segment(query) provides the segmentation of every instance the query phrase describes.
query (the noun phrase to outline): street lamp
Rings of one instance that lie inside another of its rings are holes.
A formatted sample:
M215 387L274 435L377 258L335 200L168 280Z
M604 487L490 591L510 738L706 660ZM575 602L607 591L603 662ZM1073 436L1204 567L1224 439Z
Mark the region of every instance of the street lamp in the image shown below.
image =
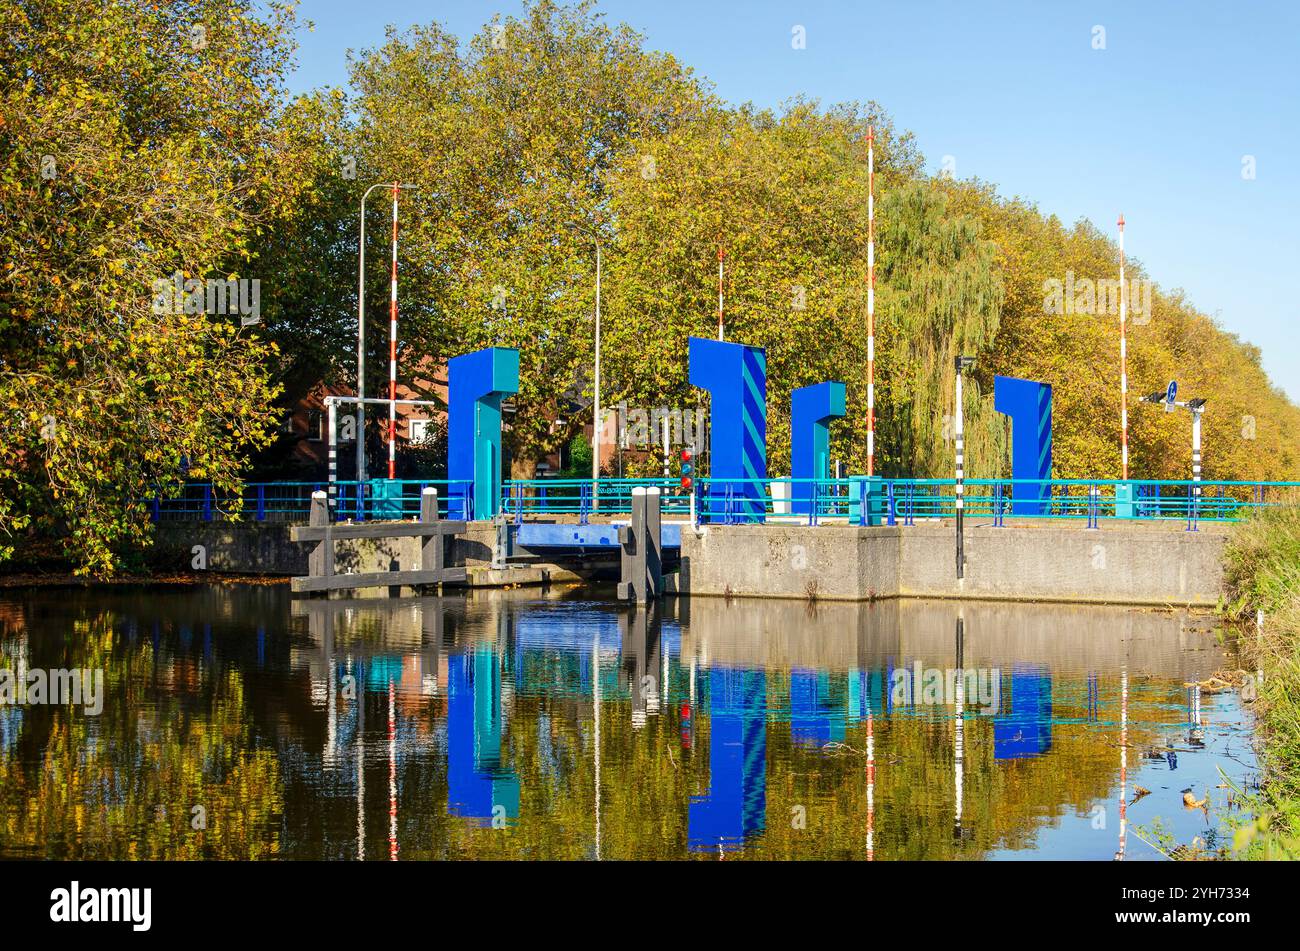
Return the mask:
M414 190L418 186L411 184L378 183L369 187L362 196L360 207L359 263L358 286L357 384L356 431L356 460L357 478L359 485L366 480L366 467L364 429L364 385L365 363L364 343L365 329L365 291L364 284L365 262L365 202L370 193L377 188L396 188ZM362 490L358 486L358 494Z
M1142 402L1164 405L1166 412L1173 412L1179 407L1187 409L1192 414L1192 468L1193 496L1199 500L1201 493L1200 483L1201 479L1201 422L1207 398L1196 398L1184 402L1176 400L1177 386L1176 381L1171 381L1165 391L1158 391L1143 397Z
M954 359L956 377L955 394L955 416L956 470L955 493L956 540L956 571L958 580L964 578L964 435L963 408L963 372L975 364L975 357L958 355Z

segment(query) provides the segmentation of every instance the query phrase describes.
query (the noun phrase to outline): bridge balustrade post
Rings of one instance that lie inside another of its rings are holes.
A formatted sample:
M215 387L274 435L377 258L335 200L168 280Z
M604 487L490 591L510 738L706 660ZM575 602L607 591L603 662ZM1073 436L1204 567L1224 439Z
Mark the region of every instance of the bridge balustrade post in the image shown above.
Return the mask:
M315 543L309 555L308 575L313 578L326 578L334 575L334 542L329 533L330 521L328 495L323 491L317 490L312 493L309 514L309 527L327 529L325 537Z
M445 535L440 533L423 536L421 546L421 569L441 572L446 567ZM421 491L420 504L420 521L425 525L437 524L440 520L438 489L426 485Z

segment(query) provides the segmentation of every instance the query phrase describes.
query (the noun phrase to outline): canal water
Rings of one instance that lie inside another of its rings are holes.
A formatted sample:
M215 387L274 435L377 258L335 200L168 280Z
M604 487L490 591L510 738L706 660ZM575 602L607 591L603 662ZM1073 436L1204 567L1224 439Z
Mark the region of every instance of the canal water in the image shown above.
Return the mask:
M863 605L685 599L640 612L580 592L496 591L444 597L335 601L291 599L284 585L0 590L0 682L31 684L34 672L81 671L81 702L43 703L10 695L0 707L0 857L422 860L448 858L670 859L1160 859L1148 842L1218 846L1237 820L1228 783L1245 787L1257 777L1249 717L1238 694L1189 686L1237 664L1207 616L1155 610L895 600Z

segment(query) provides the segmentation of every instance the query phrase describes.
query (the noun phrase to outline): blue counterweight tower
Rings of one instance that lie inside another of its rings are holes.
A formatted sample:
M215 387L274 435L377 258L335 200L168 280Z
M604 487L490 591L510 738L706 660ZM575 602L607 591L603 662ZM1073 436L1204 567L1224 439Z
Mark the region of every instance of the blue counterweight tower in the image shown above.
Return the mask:
M846 386L842 382L829 381L794 389L791 399L791 460L793 483L791 489L791 513L804 515L813 514L814 502L813 483L799 480L825 479L829 477L830 449L830 421L846 415Z
M766 374L765 349L691 336L688 344L690 384L710 392L710 497L708 506L709 520L763 521L766 505Z
M1043 515L1050 509L1051 488L1047 481L1051 478L1052 427L1052 388L1050 384L1002 376L994 376L994 407L997 412L1010 416L1012 421L1012 480L1040 480L1038 485L1026 484L1013 486L1012 513L1018 515Z
M452 358L448 364L448 451L449 517L457 519L484 520L492 518L501 507L501 403L504 395L519 392L519 353L518 349L493 347Z

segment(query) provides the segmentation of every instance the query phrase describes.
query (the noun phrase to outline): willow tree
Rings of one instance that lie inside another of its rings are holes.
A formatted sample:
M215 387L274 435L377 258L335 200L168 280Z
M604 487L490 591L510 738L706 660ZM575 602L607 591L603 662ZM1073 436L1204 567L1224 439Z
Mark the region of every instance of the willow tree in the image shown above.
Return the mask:
M641 37L626 26L611 28L585 3L566 8L545 0L530 7L523 17L493 20L464 47L436 24L418 27L361 56L351 68L360 145L358 183L399 180L419 186L400 198L399 281L405 367L425 357L448 357L490 344L521 349L521 385L507 442L516 474L531 476L533 461L565 444L587 419L572 410L590 397L589 372L594 354L595 243L613 240L607 212L607 174L643 137L660 135L700 111L705 94L672 56L645 51ZM378 281L372 291L376 303L387 298Z
M955 211L974 217L996 249L996 264L1005 288L1001 319L984 365L993 372L1044 381L1053 385L1054 470L1057 477L1119 479L1121 472L1120 366L1118 300L1097 291L1104 281L1118 280L1118 248L1112 237L1085 219L1069 227L1024 201L1001 199L987 183L941 182ZM1177 291L1163 292L1132 253L1128 259L1128 347L1130 475L1135 478L1186 479L1190 474L1190 422L1185 413L1167 414L1138 402L1141 395L1163 389L1169 379L1178 379L1181 394L1209 397L1204 419L1205 473L1209 479L1293 479L1300 475L1300 449L1293 434L1300 428L1300 409L1269 381L1260 364L1260 350L1228 333ZM1069 306L1052 297L1052 289L1071 288Z
M880 382L880 430L878 438L884 475L947 477L952 472L954 456L955 356L975 356L978 368L991 349L999 324L1003 285L995 266L993 245L981 238L976 219L949 211L947 196L929 182L917 181L886 192L880 203L880 310L877 371ZM964 411L969 473L977 477L1005 474L1007 427L984 392L991 374L979 368L964 388Z
M234 492L245 452L265 440L271 391L266 381L267 349L240 317L160 304L155 283L179 274L182 280L255 278L239 267L258 223L295 199L293 177L281 174L285 156L275 126L290 48L292 11L277 3L259 10L244 0L200 0L183 4L81 0L12 0L0 7L0 260L0 400L10 409L0 426L0 528L12 532L27 524L61 534L83 571L113 569L116 545L147 537L146 500L158 486L174 486L187 474Z

